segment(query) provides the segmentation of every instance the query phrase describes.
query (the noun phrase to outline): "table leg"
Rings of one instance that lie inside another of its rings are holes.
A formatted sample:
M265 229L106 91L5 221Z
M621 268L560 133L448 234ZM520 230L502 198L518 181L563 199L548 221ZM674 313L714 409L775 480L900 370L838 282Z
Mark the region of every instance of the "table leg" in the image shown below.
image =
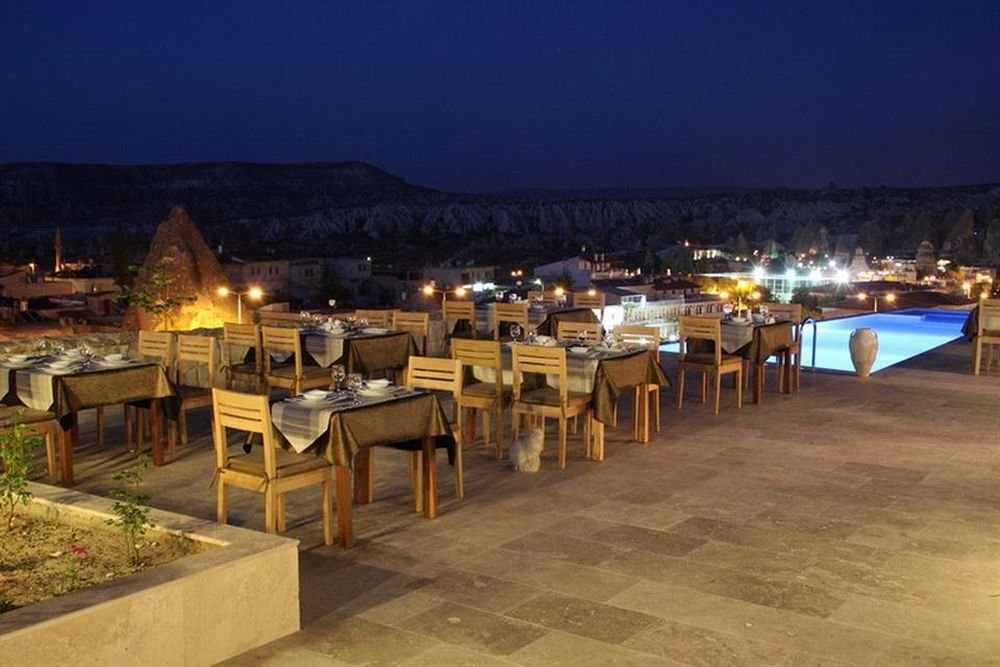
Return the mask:
M765 367L763 362L759 362L755 364L753 392L753 404L761 404L763 396L764 380Z
M795 369L793 366L793 356L790 350L787 349L782 352L782 367L784 375L782 383L782 392L786 394L792 394L792 384L795 373Z
M593 445L591 459L598 461L604 461L605 424L595 419L592 421L592 431Z
M335 466L338 535L342 546L346 549L352 548L354 544L353 529L353 516L351 485L351 470L346 466Z
M354 502L359 505L373 502L373 465L372 452L370 448L360 450L355 458L354 493Z
M163 447L163 426L162 403L162 399L151 399L149 411L150 417L150 431L153 466L162 466L165 462Z
M637 442L644 443L648 443L650 438L650 431L649 427L650 417L650 406L648 385L640 385L635 389L634 408L634 438Z
M59 442L62 484L67 487L74 485L73 468L73 448L75 444L75 435L77 432L77 417L76 413L71 413L72 425L68 428L59 428Z
M435 436L425 436L422 440L423 453L422 457L424 498L424 514L426 519L434 519L437 515L436 460L435 462L436 445Z

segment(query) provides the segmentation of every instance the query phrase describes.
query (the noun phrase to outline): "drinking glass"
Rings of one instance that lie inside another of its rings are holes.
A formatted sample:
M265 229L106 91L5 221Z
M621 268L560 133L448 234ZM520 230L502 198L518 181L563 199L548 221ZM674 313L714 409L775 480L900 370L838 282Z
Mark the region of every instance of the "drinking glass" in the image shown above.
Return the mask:
M587 346L587 338L588 332L581 330L577 335L578 345L583 346Z
M361 373L351 373L346 375L346 388L355 392L363 386L363 378Z
M511 324L509 330L510 336L515 342L519 341L522 334L522 327L518 324Z
M330 367L331 371L331 378L334 390L339 390L346 378L346 370L344 365L340 364L335 364Z

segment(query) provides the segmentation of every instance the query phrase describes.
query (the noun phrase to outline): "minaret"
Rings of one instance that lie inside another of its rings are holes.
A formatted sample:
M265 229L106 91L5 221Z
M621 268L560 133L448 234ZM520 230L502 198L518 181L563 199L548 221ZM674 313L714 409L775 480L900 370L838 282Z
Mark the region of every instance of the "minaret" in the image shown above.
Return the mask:
M55 233L54 250L55 254L54 261L54 273L57 273L61 271L63 266L63 249L62 245L61 232L59 228L57 228Z

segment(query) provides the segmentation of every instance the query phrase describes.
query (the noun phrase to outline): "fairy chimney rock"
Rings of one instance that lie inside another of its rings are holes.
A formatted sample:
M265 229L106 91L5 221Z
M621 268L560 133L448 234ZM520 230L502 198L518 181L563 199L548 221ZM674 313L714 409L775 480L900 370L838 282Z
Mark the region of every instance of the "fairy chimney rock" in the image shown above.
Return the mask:
M163 267L164 273L171 280L166 295L184 301L166 321L158 321L151 315L133 306L130 310L130 320L138 324L139 329L163 329L186 330L207 327L220 327L225 321L236 321L236 304L232 297L220 297L217 293L218 287L228 285L228 280L221 265L209 248L201 234L183 207L174 206L166 220L160 224L154 236L136 284L136 289L142 289L144 277L157 267Z

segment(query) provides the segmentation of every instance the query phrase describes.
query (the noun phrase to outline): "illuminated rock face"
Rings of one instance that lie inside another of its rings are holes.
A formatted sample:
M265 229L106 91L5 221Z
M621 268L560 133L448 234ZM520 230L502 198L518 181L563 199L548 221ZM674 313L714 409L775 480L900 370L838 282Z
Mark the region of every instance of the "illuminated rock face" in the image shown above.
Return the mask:
M171 318L161 321L135 307L130 308L126 321L132 326L142 329L162 329L185 330L203 327L221 327L224 321L236 322L236 308L235 297L219 297L216 289L228 283L225 273L186 211L181 206L174 206L165 222L158 227L143 266L145 275L156 266L162 266L172 279L168 296L183 299L184 303ZM142 275L135 287L142 289Z

